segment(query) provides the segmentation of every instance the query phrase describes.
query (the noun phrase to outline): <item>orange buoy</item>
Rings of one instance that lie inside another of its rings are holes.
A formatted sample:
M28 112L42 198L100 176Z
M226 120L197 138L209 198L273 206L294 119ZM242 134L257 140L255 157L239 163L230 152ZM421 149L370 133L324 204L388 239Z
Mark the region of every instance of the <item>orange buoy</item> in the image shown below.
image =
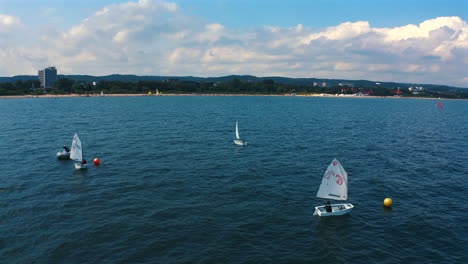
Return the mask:
M94 165L98 166L99 164L100 166L100 159L96 158L94 160Z

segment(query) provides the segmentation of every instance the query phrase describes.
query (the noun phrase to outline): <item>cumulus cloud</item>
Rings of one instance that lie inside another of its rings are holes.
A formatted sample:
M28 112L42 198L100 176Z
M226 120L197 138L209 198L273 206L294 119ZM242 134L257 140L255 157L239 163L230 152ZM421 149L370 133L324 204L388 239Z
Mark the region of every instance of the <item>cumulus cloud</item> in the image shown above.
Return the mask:
M26 34L32 39L27 42L13 38L3 45L0 55L0 75L35 74L37 69L53 65L57 66L60 73L102 75L116 73L128 73L135 74L216 76L232 74L251 74L259 76L272 76L333 78L449 84L468 87L466 69L468 65L468 27L466 22L458 17L440 17L424 21L419 24L388 28L375 28L367 21L348 22L325 28L307 27L301 24L291 27L264 26L247 30L231 29L216 21L206 22L202 18L187 16L177 4L158 0L141 0L106 6L74 26L61 32L38 30L29 25L20 30L11 30L21 25L20 19L10 15L0 15L0 34L16 32L19 36Z
M18 26L21 25L20 18L19 18L15 16L4 14L0 14L0 30L8 30Z
M370 31L370 26L368 22L364 21L357 22L349 22L343 23L335 27L331 27L327 29L322 32L312 34L304 38L301 42L303 44L310 44L312 40L314 40L322 37L331 40L341 40L354 38Z

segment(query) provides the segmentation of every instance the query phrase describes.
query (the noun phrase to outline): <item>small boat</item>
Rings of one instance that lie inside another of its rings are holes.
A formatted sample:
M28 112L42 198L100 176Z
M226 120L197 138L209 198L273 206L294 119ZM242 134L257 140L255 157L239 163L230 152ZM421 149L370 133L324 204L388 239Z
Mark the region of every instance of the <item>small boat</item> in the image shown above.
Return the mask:
M70 153L70 159L71 159L75 161L75 168L78 169L87 169L87 166L86 161L83 157L83 150L81 142L77 134L75 133L72 143L72 147Z
M103 90L102 92L101 90L100 96L104 96Z
M344 201L348 199L348 175L338 160L334 159L328 167L322 179L322 181L316 196L320 198L331 199L333 200ZM330 216L343 215L349 213L354 207L351 203L331 204L328 201L326 205L324 205L315 207L314 215L323 216Z
M70 149L69 149L65 146L63 146L63 149L61 151L57 152L57 154L56 155L59 160L69 160L70 158Z
M240 145L247 145L247 141L241 140L240 137L238 129L238 121L236 121L236 132L235 130L236 139L234 141L235 144Z

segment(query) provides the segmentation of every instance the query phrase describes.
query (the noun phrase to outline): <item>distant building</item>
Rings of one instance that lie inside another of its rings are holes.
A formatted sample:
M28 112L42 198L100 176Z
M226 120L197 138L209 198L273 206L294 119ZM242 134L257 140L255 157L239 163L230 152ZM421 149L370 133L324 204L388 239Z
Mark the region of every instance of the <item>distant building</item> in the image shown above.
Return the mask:
M322 87L326 87L327 86L326 82L322 82Z
M313 87L317 87L318 85L318 83L317 82L313 82Z
M411 93L412 91L412 94L416 95L425 90L424 89L423 87L409 87L408 89Z
M50 88L54 86L54 84L57 80L57 71L55 67L49 67L38 71L38 77L40 81L41 85L41 88Z
M169 83L175 83L179 82L179 79L171 78L170 79L166 79L162 82Z

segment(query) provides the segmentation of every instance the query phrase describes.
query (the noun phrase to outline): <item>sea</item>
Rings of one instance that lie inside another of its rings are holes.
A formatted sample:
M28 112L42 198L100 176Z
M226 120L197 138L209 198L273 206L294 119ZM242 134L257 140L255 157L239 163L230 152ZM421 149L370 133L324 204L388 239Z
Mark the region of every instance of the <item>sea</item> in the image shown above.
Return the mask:
M468 169L468 101L391 98L357 98L281 96L99 96L91 97L0 99L0 263L311 263L468 263L467 185ZM349 201L356 207L345 216L321 217L313 215L314 207L326 203L316 194L326 168L336 157L349 174ZM66 144L69 148L75 132L79 135L88 164L88 170L76 170L72 161L57 160L56 153ZM237 120L241 138L248 142L247 147L233 144ZM394 204L389 209L383 206L384 198L391 198ZM101 159L101 166L92 165L95 158Z

